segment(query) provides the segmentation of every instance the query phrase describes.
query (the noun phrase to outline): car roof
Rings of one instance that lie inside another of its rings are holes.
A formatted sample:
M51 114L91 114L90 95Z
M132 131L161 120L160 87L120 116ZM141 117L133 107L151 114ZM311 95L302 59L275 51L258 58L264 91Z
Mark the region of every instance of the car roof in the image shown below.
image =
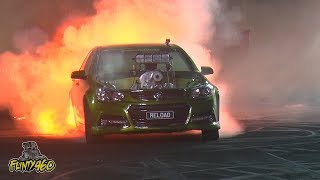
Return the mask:
M139 44L117 44L113 45L101 46L95 47L98 49L104 50L113 49L142 49L146 48L157 49L163 49L170 48L177 49L179 48L180 50L180 47L174 44L170 44L168 47L164 42L163 44L159 43L141 43Z

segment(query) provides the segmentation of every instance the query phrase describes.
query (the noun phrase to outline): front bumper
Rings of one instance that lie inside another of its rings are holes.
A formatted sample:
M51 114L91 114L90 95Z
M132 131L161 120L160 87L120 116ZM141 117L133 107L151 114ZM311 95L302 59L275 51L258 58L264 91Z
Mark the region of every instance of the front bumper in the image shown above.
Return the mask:
M97 135L121 133L143 133L166 132L175 132L191 130L201 130L220 129L219 116L214 104L212 98L193 100L191 99L172 102L173 101L163 101L161 102L155 101L143 103L124 102L110 103L102 103L93 98L89 102L89 111L91 119L90 121L92 133L93 135ZM174 119L158 120L147 120L144 114L148 111L174 111L175 115Z
M163 127L164 128L149 128L151 127L145 128L137 128L133 126L131 126L127 128L116 128L110 127L94 126L92 127L92 131L94 135L114 134L119 134L119 133L123 134L146 133L165 133L178 132L192 130L216 130L220 129L220 125L219 122L216 122L216 123L209 125L204 126L190 123L190 124L172 128L174 127L167 128Z

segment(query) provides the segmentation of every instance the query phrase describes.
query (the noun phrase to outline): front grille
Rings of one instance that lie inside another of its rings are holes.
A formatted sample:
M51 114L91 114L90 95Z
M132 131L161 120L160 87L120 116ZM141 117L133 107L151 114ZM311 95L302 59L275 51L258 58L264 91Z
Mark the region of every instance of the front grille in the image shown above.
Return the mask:
M215 116L213 112L206 112L208 113L194 114L191 116L191 120L190 121L194 124L202 125L205 124L209 124L213 122L216 122L216 120Z
M116 127L121 128L129 125L128 121L123 117L122 116L106 115L102 114L104 115L101 115L100 120L100 126L111 127Z
M134 126L138 128L155 127L171 127L184 125L187 119L189 114L190 106L185 104L168 104L164 105L132 105L128 110L129 115L132 121ZM151 111L174 111L174 118L172 119L165 119L147 120L146 117L146 113Z
M130 92L131 97L135 98L136 99L146 101L150 100L154 100L156 99L154 96L155 94L160 92L162 96L161 98L162 100L169 99L173 99L178 97L180 98L186 96L187 96L187 91L183 89L163 89L161 90L150 90L134 91Z

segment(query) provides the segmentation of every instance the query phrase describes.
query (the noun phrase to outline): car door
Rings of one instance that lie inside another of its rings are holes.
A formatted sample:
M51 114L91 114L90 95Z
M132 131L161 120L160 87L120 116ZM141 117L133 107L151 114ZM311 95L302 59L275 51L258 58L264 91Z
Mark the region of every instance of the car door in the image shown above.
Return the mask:
M83 102L83 98L85 94L89 87L88 83L88 79L85 80L81 79L73 79L72 87L70 91L70 97L75 116L75 121L76 119L77 123L84 124L84 119ZM95 51L91 51L87 56L80 68L79 70L84 70L87 77L88 77L91 65L96 56L96 52Z

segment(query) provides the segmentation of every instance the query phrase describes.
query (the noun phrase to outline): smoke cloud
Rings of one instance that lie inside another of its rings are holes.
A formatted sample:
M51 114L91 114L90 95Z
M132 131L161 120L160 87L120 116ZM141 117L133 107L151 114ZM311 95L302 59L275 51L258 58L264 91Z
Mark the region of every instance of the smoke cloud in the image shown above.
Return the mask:
M63 3L58 0L27 0L29 1L21 0L0 0L0 26L1 30L0 37L0 53L8 50L16 52L19 52L19 48L16 43L17 43L14 39L15 36L19 36L19 34L27 33L30 31L41 31L41 36L45 36L51 41L57 29L63 21L67 18L71 16L87 16L92 15L96 12L93 7L93 0L64 0ZM35 44L32 40L28 43Z
M48 35L39 28L38 27L34 27L32 28L27 30L17 31L14 35L13 39L15 48L20 51L27 51L31 52L35 51L37 47L43 44L48 41Z
M318 30L320 26L318 19L320 4L318 1L292 1L288 0L276 1L260 1L249 0L240 2L236 7L226 9L216 18L226 22L220 23L220 29L224 32L217 32L215 38L224 40L222 41L215 41L220 57L221 70L217 80L224 82L228 85L230 91L228 98L228 105L234 114L251 114L290 113L296 111L300 111L304 112L311 108L319 106L320 102L320 86L318 82L318 77L320 77L319 65L320 45L319 43L320 35ZM234 47L233 44L237 44L238 40L242 38L240 34L233 31L242 32L245 28L250 29L249 48Z

